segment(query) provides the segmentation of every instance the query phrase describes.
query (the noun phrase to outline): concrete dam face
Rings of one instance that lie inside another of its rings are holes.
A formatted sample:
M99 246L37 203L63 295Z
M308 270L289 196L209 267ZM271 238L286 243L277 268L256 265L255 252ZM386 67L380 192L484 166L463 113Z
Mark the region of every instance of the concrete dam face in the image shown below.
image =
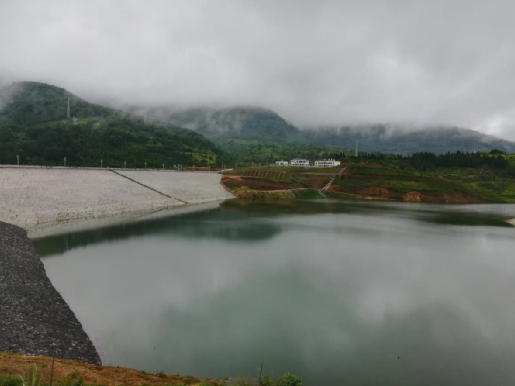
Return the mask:
M143 171L96 169L34 168L0 168L0 221L17 225L29 230L37 225L58 222L83 219L112 217L132 213L148 213L190 204L196 204L234 198L220 183L221 175L216 173L157 171Z

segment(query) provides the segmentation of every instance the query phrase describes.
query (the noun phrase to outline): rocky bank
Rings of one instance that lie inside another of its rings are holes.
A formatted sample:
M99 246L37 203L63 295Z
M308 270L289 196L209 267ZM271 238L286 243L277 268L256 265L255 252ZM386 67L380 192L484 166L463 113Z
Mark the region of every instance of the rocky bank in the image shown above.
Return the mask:
M26 231L16 226L0 222L0 351L23 352L27 354L48 356L96 364L101 362L98 353L73 312L50 282L39 256L32 243L27 236Z

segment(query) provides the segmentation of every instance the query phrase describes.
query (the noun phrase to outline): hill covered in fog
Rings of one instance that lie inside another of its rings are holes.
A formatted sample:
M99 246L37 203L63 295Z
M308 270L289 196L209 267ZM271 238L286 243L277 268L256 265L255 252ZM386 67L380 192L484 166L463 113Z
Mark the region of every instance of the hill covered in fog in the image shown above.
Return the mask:
M248 107L234 107L225 109L203 108L193 108L181 110L162 108L151 108L146 111L147 116L152 120L169 123L197 131L226 148L234 147L234 140L241 145L245 142L268 144L277 144L291 146L326 147L337 149L355 149L356 141L359 141L359 151L404 154L427 152L438 154L460 150L466 152L500 150L511 153L515 153L515 143L465 128L440 126L432 126L412 128L405 126L401 128L389 125L330 126L297 128L276 113L267 109Z
M377 152L401 154L406 155L421 152L430 152L436 154L459 151L472 152L476 151L485 152L496 149L511 153L515 153L515 143L472 130L455 127L428 127L413 129L406 127L400 128L384 125L369 126L314 127L303 129L303 134L313 143L341 148L354 150L358 140L359 144L359 150L366 152Z
M161 168L163 163L169 169L175 164L189 165L200 164L220 165L232 161L231 157L199 133L169 124L146 124L141 117L85 101L62 88L37 82L19 82L10 85L0 90L0 164L14 164L19 154L21 164L62 165L65 156L69 166L99 166L101 158L104 166L121 167L126 160L128 167L144 167L145 161L149 167ZM76 121L67 118L68 100L70 104L70 117L77 117Z

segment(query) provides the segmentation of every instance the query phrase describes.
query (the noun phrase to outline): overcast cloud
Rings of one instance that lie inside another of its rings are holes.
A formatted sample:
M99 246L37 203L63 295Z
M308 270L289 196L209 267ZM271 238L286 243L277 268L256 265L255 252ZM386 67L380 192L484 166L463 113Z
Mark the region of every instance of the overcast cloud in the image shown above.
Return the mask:
M172 105L258 105L271 108L295 124L335 124L379 122L458 125L515 140L515 1L511 0L413 0L355 1L287 0L116 0L58 1L0 0L0 76L4 81L21 80L41 81L61 86L87 99L100 100L115 99L127 103Z

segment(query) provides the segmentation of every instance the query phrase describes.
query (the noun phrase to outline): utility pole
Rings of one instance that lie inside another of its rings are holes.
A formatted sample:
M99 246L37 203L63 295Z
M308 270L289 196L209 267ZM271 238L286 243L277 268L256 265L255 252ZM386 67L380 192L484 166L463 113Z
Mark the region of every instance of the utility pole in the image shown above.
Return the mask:
M103 161L101 158L100 164L101 164L100 166L102 169L103 165Z
M70 99L68 96L68 100L67 113L67 119L70 119L71 116L70 111Z
M164 162L162 165L162 169L164 172Z
M126 161L124 161L124 169L126 169Z
M66 167L66 161L67 161L66 157L64 157L64 167Z
M17 155L17 164L19 167L19 155Z
M145 171L147 168L147 162L145 160Z

